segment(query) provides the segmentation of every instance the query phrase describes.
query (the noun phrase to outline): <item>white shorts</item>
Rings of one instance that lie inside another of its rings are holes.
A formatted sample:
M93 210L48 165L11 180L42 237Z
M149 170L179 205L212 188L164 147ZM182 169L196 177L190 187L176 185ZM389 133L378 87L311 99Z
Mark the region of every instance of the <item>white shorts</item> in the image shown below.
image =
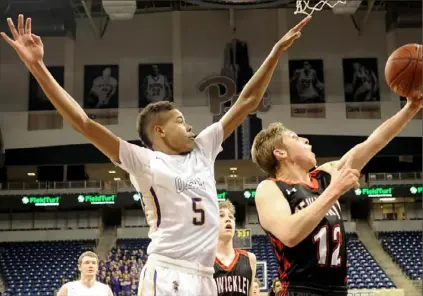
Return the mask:
M214 272L214 268L208 268L195 263L188 262L183 260L177 260L154 254L150 254L146 264L141 271L138 292L138 296L217 296L217 289L215 281L213 277Z

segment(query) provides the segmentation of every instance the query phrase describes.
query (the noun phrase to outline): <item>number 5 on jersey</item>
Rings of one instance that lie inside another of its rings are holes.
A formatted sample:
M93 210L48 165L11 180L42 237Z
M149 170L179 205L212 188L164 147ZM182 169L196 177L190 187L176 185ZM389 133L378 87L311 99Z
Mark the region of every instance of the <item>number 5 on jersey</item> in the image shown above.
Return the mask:
M202 198L198 197L194 197L196 198L192 198L192 209L195 214L195 215L193 218L193 224L197 226L200 226L204 224L205 220L205 213L201 206Z

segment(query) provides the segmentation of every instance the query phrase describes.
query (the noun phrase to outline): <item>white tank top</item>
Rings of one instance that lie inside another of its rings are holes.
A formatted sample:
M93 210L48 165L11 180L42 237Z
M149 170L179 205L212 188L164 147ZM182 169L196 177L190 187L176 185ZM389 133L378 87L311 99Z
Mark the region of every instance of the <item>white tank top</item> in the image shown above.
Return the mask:
M185 155L169 155L137 146L121 140L120 145L120 162L119 166L130 174L130 179L136 190L142 194L141 202L150 228L149 235L151 242L147 250L148 254L156 254L179 260L184 260L200 264L206 267L213 267L217 248L218 237L219 215L216 185L214 174L214 162L223 142L223 127L219 121L206 128L196 137L193 151Z
M165 97L166 93L165 86L165 78L163 75L159 75L156 79L152 76L150 74L147 78L147 91L148 97L151 102L155 102L162 101Z
M79 281L74 281L66 284L67 286L67 296L108 296L109 287L106 285L96 281L94 285L90 288L89 288L85 286Z

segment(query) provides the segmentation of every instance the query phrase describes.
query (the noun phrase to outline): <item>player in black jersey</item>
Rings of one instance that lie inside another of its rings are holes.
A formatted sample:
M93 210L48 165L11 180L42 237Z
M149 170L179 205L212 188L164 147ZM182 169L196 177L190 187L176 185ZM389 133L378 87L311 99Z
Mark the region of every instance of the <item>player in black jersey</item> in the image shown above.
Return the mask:
M256 191L255 200L261 226L267 232L279 263L279 276L283 290L278 294L286 296L309 295L342 296L347 295L347 266L345 233L338 199L347 191L359 186L359 171L383 148L399 133L421 108L421 92L408 101L405 107L375 130L366 141L355 146L338 161L326 163L309 173L310 170L316 167L316 158L307 139L298 136L279 123L272 124L256 136L252 149L253 162L272 177L260 183Z
M235 231L235 206L229 201L227 200L219 203L220 222L218 247L214 266L215 270L214 276L217 286L218 296L253 296L252 290L256 269L256 258L254 254L240 249L234 249L233 244L233 239Z

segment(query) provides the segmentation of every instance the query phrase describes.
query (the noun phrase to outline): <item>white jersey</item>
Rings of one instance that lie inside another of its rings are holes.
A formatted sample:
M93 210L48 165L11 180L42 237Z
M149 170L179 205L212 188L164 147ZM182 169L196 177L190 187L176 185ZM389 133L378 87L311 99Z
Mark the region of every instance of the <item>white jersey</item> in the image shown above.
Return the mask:
M87 287L82 284L81 281L74 281L66 284L67 290L67 296L108 296L109 294L109 287L106 285L96 281L94 285L90 288Z
M301 99L307 99L312 98L318 95L314 87L315 75L315 74L314 70L310 70L307 74L304 69L300 69L302 70L299 70L299 75L297 81L297 90L298 94Z
M218 237L219 215L216 185L214 174L214 162L218 153L222 150L221 145L223 141L223 128L220 121L209 126L196 137L193 151L185 155L169 155L137 146L121 140L120 145L120 167L130 173L130 179L136 190L142 194L141 202L150 228L149 235L151 242L147 250L148 254L156 254L176 259L198 263L206 267L213 267L217 248Z
M166 92L165 83L166 79L165 76L160 74L155 78L151 75L147 76L147 97L150 102L156 102L164 100L166 96Z

